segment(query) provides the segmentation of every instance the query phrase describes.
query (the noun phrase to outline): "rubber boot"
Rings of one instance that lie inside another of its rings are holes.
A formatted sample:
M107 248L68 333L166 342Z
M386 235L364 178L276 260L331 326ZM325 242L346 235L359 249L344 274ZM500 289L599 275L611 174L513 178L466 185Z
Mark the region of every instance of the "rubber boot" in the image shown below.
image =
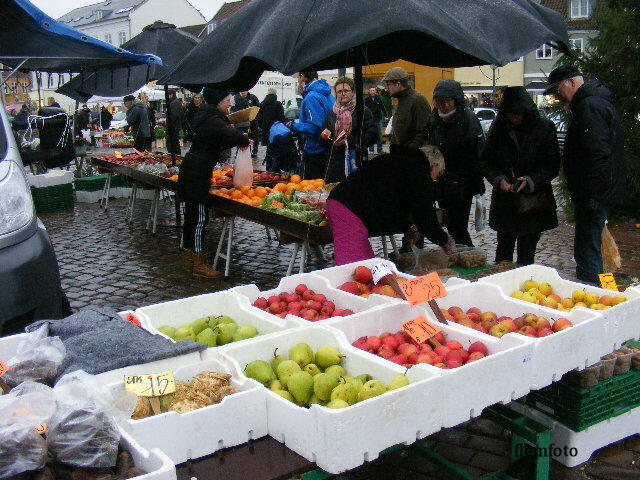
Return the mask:
M183 266L186 272L191 273L192 273L194 265L194 257L193 259L194 254L193 250L187 249L186 249L182 252L182 256Z
M206 260L206 252L193 253L193 275L211 278L216 278L221 276L221 272L213 269L207 265Z

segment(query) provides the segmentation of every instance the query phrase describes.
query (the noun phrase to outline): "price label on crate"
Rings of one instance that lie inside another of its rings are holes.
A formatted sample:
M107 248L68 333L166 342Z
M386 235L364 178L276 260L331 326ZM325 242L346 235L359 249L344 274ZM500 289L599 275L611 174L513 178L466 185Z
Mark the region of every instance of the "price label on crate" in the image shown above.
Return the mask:
M447 295L447 291L438 274L434 272L427 275L408 280L399 285L408 302L413 306L428 302L437 298L445 297Z
M604 289L618 292L619 290L616 282L613 273L604 273L599 275L599 277L602 288Z
M371 271L373 279L373 284L378 284L381 279L388 275L392 275L397 272L395 272L395 266L390 262L385 261L381 261L372 267Z
M46 433L47 431L48 425L47 423L43 423L34 428L36 432L36 433L42 435Z
M424 316L418 316L418 317L403 323L402 328L418 343L426 342L430 338L434 336L442 330L433 324Z
M141 323L136 316L128 312L124 319L125 321L133 324L139 327L141 326Z
M154 397L170 394L176 392L176 387L174 377L172 371L167 371L157 374L131 375L125 375L124 378L125 389L137 396Z
M0 359L0 377L2 377L10 368L6 363L4 360Z

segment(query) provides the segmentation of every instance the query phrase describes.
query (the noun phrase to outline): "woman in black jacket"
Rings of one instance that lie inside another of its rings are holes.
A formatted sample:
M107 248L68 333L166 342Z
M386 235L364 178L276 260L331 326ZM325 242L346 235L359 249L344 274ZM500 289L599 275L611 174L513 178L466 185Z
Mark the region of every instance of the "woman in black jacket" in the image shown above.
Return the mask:
M552 121L541 117L535 104L523 87L510 87L505 89L497 118L491 128L481 158L481 166L486 178L493 186L489 220L490 227L497 231L496 263L503 261L512 261L514 249L517 241L517 264L524 265L533 264L536 248L542 232L558 227L558 223L551 181L559 174L560 156L555 125ZM543 200L529 213L520 213L518 195L534 193Z
M178 192L185 201L185 215L183 229L183 245L185 249L183 256L185 268L195 275L213 278L218 277L220 273L206 265L203 247L206 226L208 222L208 202L212 171L219 158L222 151L234 147L247 147L250 143L248 137L231 126L227 117L232 97L229 92L211 88L204 88L203 97L206 103L195 115L193 124L194 136L192 144L180 167L178 186Z
M337 80L334 86L336 97L336 102L325 118L320 142L327 149L328 155L327 164L325 168L325 179L327 183L342 182L347 176L357 168L355 164L356 148L358 141L356 137L357 127L361 126L362 152L366 154L368 148L376 142L377 136L377 126L369 109L364 106L364 122L360 126L355 112L355 84L350 78L342 77Z
M457 244L473 246L468 230L469 216L474 195L484 193L485 187L479 165L479 157L484 138L481 126L475 114L465 106L465 100L461 84L448 78L439 81L434 90L434 108L427 127L427 143L439 147L445 159L445 172L439 183L439 201L446 210L446 228Z
M260 109L256 121L260 128L261 132L261 143L267 147L264 163L267 171L279 171L277 159L278 155L269 141L271 128L274 123L278 121L283 123L286 121L284 113L284 108L281 102L277 98L276 89L270 88L267 95L260 105Z
M192 98L190 102L185 109L185 123L184 127L185 135L185 141L191 142L194 136L193 127L194 119L196 114L201 108L204 104L201 94L195 94Z

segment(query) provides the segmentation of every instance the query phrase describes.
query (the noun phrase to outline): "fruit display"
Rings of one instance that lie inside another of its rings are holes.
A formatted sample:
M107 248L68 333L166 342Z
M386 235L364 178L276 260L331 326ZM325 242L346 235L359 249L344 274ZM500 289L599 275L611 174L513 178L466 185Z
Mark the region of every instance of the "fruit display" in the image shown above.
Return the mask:
M389 284L385 278L381 279L379 284L374 284L371 269L366 266L361 265L356 267L352 275L353 281L346 282L336 288L338 289L358 296L367 297L371 294L378 294L396 298L401 298ZM404 282L408 279L395 274L391 274L399 284Z
M211 178L211 186L229 186L233 185L233 180L234 170L232 166L226 165L218 169L213 170ZM263 172L253 171L253 183L266 182L273 182L286 181L289 177L289 175L270 172Z
M406 375L398 374L387 384L365 373L347 372L342 365L343 354L336 348L328 345L320 346L315 353L307 343L298 343L289 348L288 357L275 353L270 360L255 360L247 364L244 369L244 374L260 383L281 397L301 407L307 407L313 404L317 404L333 409L345 408L354 404L383 394L388 391L403 387L410 383Z
M575 307L579 306L596 310L606 310L628 300L624 295L603 295L599 297L595 292L588 292L584 289L577 289L572 292L571 297L563 298L553 292L552 286L546 282L539 283L532 278L523 282L520 289L513 292L511 297L531 303L537 304L561 311L569 311Z
M232 375L213 372L201 372L195 376L187 383L176 381L176 392L159 397L160 409L162 413L172 411L181 414L219 403L225 396L240 392L229 384ZM148 397L138 397L134 412L132 414L131 418L135 420L146 418L155 414L152 408Z
M281 192L274 192L266 196L261 202L259 207L265 210L269 211L305 222L318 225L326 225L327 221L324 216L307 203L303 203L299 202L295 192L288 195Z
M526 313L517 318L513 318L506 316L499 316L493 312L489 311L483 312L478 308L474 307L469 308L465 313L461 307L453 306L448 309L441 309L445 319L499 338L509 333L517 333L531 337L544 337L573 326L572 322L566 318L548 319L533 313Z
M257 330L253 325L245 324L237 324L235 320L225 314L218 316L207 316L199 318L189 323L176 327L165 325L158 327L157 330L175 341L190 340L208 345L208 347L213 347L222 345L255 337L259 334Z
M169 168L172 164L172 159L170 154L163 153L137 152L123 154L122 152L116 151L114 154L97 157L99 159L108 162L132 168L136 168L142 164L146 164L151 165L159 163L163 164ZM179 156L176 156L176 165L181 165L183 157Z
M489 355L488 348L484 343L479 341L472 344L465 350L460 342L447 339L444 333L440 332L433 337L438 343L434 348L426 342L419 344L412 339L403 329L395 333L385 332L377 336L362 336L352 343L357 348L367 351L392 362L408 367L423 363L446 369L456 368L478 360Z
M294 292L282 292L277 295L273 295L268 298L260 297L251 304L255 307L284 319L287 314L291 314L313 322L334 317L353 315L354 311L347 309L336 308L335 302L329 300L324 294L317 293L310 289L304 284L300 284L295 287Z

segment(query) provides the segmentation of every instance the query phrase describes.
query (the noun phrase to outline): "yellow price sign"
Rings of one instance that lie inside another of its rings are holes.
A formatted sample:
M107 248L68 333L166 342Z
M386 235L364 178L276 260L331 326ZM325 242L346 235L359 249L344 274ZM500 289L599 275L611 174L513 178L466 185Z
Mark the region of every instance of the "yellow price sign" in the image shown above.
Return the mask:
M618 292L619 290L616 282L613 273L604 273L599 275L599 277L602 288L604 289Z
M156 397L170 394L176 391L175 379L172 371L167 371L157 374L125 375L124 378L125 389L137 396L150 397Z

